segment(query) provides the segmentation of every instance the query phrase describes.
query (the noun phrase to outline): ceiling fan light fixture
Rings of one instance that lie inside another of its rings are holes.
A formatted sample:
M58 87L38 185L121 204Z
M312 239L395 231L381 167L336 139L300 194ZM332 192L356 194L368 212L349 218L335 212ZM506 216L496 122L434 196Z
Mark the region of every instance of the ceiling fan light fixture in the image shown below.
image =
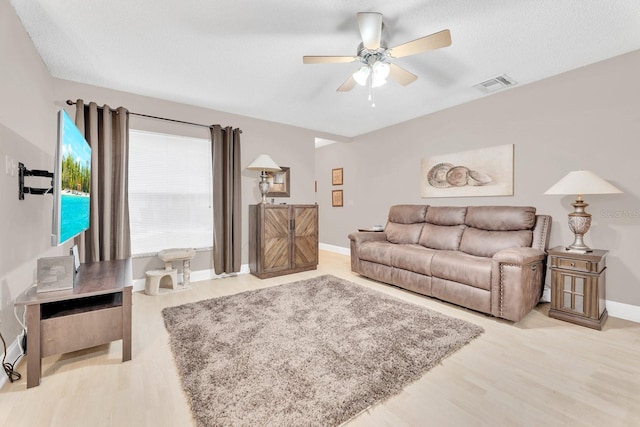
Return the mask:
M382 86L386 83L386 79L390 73L390 68L389 64L380 61L376 61L372 67L373 74L372 79L372 87L376 88Z
M366 85L368 78L371 73L371 68L368 66L362 66L359 70L353 73L353 77L357 84L364 86Z
M390 65L381 61L377 61L370 65L362 66L360 69L353 73L353 77L357 84L361 86L366 86L369 78L371 75L372 79L371 85L375 88L386 84L386 79L390 73Z
M356 15L362 41L359 45L355 56L303 56L303 63L308 64L333 63L341 63L358 61L365 65L348 77L346 81L338 87L337 92L348 92L356 85L369 86L370 98L372 94L372 89L385 85L387 76L404 87L416 80L417 76L404 69L391 61L396 58L400 58L446 47L451 45L451 31L447 29L389 48L382 38L382 33L384 26L382 14L378 12L360 12Z

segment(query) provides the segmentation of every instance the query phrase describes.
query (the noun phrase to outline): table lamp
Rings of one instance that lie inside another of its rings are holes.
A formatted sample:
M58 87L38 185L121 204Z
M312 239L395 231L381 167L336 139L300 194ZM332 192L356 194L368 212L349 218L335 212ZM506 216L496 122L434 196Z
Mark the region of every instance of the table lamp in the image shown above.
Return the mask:
M260 204L267 204L266 197L269 190L269 184L267 181L267 172L273 172L281 170L279 166L266 154L261 154L249 165L248 165L246 169L253 170L261 170L261 180L259 184L259 187L262 197Z
M591 171L583 170L573 171L569 173L544 193L547 195L577 195L577 200L571 205L575 208L574 212L568 214L568 221L569 227L575 236L574 242L565 248L571 252L585 253L593 251L584 243L583 238L590 228L591 222L591 215L584 210L589 205L584 202L582 196L585 194L610 194L621 193L623 192Z

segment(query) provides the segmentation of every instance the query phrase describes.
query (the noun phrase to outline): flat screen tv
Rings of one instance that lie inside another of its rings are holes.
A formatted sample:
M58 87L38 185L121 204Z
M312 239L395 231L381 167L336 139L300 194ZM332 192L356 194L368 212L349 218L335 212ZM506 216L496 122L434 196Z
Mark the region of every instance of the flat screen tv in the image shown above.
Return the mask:
M53 246L61 245L89 228L91 160L91 148L68 114L63 109L58 112L58 131L54 170L54 191L52 241Z

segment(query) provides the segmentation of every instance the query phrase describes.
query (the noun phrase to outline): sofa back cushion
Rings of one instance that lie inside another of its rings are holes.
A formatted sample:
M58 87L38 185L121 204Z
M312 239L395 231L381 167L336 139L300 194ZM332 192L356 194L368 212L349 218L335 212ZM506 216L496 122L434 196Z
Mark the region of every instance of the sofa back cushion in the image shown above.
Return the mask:
M388 219L389 222L404 224L424 223L427 209L427 205L395 205L390 208Z
M385 230L386 236L389 242L400 244L417 244L424 224L425 216L427 209L427 205L395 205L390 208L388 220Z
M429 206L426 213L425 221L432 224L443 226L452 226L465 224L465 219L467 208L465 207L449 207Z
M497 252L504 249L519 247L531 247L533 240L533 230L536 222L535 207L519 206L475 206L467 208L465 223L468 227L463 234L460 245L460 250L467 253L478 256L491 257Z
M464 225L454 225L448 226L425 223L418 243L428 248L443 250L458 250L465 227Z
M467 208L465 220L466 225L483 230L496 231L532 230L536 222L536 210L534 207L492 206L476 206Z
M460 244L459 250L472 255L487 257L491 257L500 250L519 247L531 247L533 236L532 230L500 231L490 231L469 227L464 230Z
M417 244L421 234L424 223L407 224L403 224L392 222L388 222L385 228L386 237L389 242L399 244Z

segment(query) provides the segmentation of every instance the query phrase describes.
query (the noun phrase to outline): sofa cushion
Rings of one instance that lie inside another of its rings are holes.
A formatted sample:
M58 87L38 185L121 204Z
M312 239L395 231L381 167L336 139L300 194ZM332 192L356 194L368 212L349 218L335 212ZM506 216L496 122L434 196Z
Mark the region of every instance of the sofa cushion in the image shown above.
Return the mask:
M392 222L388 222L385 228L385 233L388 241L397 244L417 244L423 227L424 223L407 224L403 224Z
M395 205L390 208L388 218L389 222L404 224L423 223L425 220L425 216L427 209L427 205Z
M466 227L462 225L444 226L425 223L422 230L419 240L419 244L428 248L444 250L458 250L463 232Z
M465 223L465 217L467 209L466 207L447 207L429 206L427 210L425 221L432 224L446 226L461 225Z
M505 249L521 247L530 247L533 239L533 234L532 230L507 231L487 231L469 227L463 233L460 245L460 251L473 255L484 257L492 257L495 253Z
M391 252L391 265L394 267L426 275L431 275L431 260L437 251L418 245L396 245Z
M457 251L438 251L432 258L431 266L432 276L435 277L461 283L490 291L492 262L491 258L475 256Z
M491 231L524 230L532 230L536 221L536 209L533 207L492 206L476 206L474 207L468 207L466 215L465 222L468 226Z
M491 291L470 286L456 282L436 277L432 277L431 284L431 294L435 297L465 307L487 313L491 313Z
M361 260L360 264L360 274L371 278L377 280L388 283L392 283L392 274L394 269L390 266L369 261Z
M369 241L361 244L358 249L358 259L374 262L391 266L391 250L397 245L384 241Z

